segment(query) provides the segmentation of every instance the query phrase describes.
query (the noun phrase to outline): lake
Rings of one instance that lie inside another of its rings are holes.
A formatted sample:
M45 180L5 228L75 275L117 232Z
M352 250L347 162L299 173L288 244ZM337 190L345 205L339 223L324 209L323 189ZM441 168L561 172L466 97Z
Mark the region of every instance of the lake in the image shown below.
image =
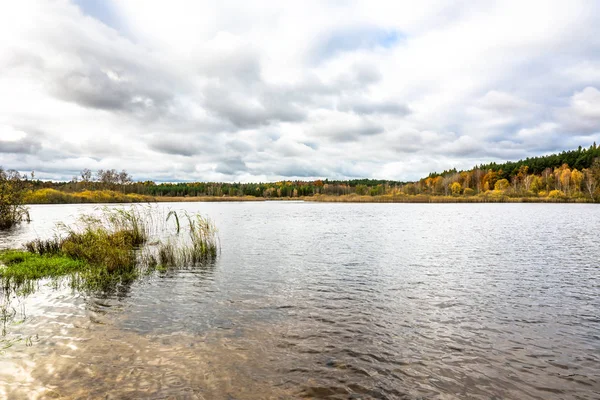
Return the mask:
M593 204L344 204L297 202L240 203L160 203L156 208L199 212L210 217L218 227L222 251L214 263L145 277L112 293L88 294L42 282L34 294L13 299L0 360L0 399L65 398L281 399L296 398L364 399L599 399L600 393L600 206ZM17 247L27 240L53 236L56 222L72 223L79 214L93 212L95 205L31 206L32 222L14 230L0 233L0 248Z

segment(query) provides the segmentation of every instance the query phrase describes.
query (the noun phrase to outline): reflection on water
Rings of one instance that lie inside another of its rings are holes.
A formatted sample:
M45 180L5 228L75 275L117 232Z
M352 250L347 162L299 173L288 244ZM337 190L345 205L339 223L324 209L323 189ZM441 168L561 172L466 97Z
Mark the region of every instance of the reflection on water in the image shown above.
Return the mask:
M0 398L104 398L108 392L115 398L282 399L299 397L341 399L357 398L600 399L600 277L598 260L600 208L595 205L500 204L424 204L188 203L164 205L208 214L219 227L223 252L214 264L150 276L110 293L85 294L44 286L29 297L12 302L18 312L5 338L14 344L0 355ZM54 222L72 219L89 206L45 206L32 208L33 223L0 236L0 246L13 246L27 239L51 235Z

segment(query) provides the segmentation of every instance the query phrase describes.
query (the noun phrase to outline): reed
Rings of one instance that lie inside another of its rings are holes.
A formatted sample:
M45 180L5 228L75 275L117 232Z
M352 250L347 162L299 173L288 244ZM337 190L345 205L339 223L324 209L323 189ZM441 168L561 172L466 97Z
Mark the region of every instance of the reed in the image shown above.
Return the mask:
M47 240L37 239L25 244L25 250L0 251L0 280L4 288L15 290L41 278L55 278L70 275L72 288L104 289L132 280L140 275L182 266L194 265L214 258L218 252L218 238L214 224L200 215L184 212L181 218L174 210L163 219L157 209L136 207L129 209L104 207L99 215L84 215L72 226L60 225L60 234ZM175 221L175 232L171 232L170 221ZM187 220L187 225L179 222Z
M172 217L176 224L176 231L175 238L170 238L166 241L159 243L157 251L157 262L159 266L166 267L171 267L189 265L194 265L216 257L219 249L219 242L216 228L210 220L198 214L192 215L186 212L182 213L188 225L183 227L188 234L188 238L180 238L182 227L179 215L174 210L168 213L167 221Z

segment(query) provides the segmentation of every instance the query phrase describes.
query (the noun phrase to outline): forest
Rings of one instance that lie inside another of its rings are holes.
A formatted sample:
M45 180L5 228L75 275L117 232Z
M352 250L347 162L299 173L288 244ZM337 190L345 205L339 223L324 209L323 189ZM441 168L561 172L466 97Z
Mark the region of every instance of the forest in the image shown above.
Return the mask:
M161 200L210 200L243 199L250 200L303 198L308 200L331 201L409 200L426 201L431 198L445 197L449 200L488 200L492 201L515 199L569 201L600 201L600 148L594 142L593 146L513 162L482 164L467 170L458 171L454 169L432 174L417 181L409 182L367 179L342 180L287 181L256 183L193 182L157 183L151 181L135 181L127 171L100 170L95 173L87 168L67 182L43 181L30 176L16 174L22 182L19 187L27 187L23 201L30 204L67 203L80 203L141 202ZM4 186L0 181L0 198ZM9 176L15 181L14 170Z

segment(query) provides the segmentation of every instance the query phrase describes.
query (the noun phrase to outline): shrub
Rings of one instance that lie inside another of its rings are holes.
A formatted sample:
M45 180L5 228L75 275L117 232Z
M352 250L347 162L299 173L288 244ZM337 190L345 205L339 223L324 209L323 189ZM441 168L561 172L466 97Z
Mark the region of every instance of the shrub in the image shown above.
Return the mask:
M565 197L565 193L559 190L553 190L549 192L548 197L549 198L557 199L559 198L563 198Z
M21 175L15 170L5 170L0 166L0 229L7 229L24 221L30 221L29 211L24 205L25 194L28 189L29 183L26 177Z

